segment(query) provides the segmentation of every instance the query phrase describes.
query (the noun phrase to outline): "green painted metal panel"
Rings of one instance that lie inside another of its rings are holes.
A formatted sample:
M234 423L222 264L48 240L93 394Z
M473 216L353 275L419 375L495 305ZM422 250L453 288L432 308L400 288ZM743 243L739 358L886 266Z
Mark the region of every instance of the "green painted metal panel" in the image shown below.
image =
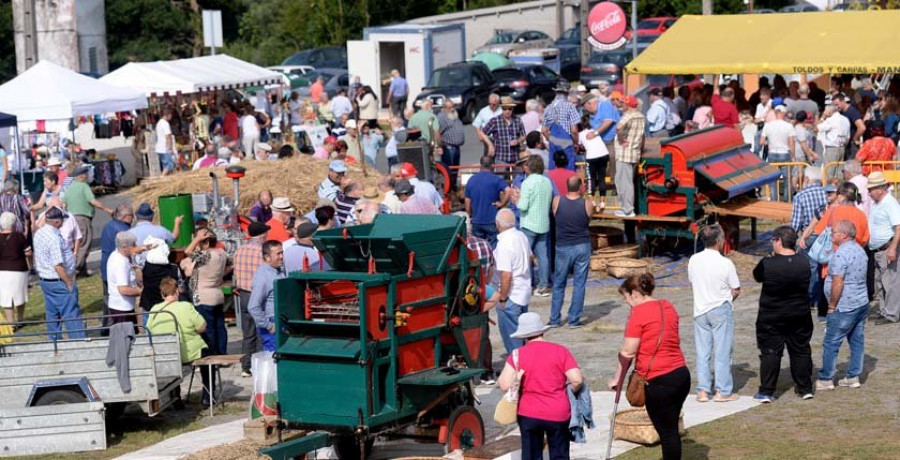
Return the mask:
M278 360L278 380L279 400L282 418L300 423L310 423L350 427L358 425L360 409L365 412L368 405L368 396L366 378L367 369L354 360L345 360L334 358L314 360L307 359L302 360L284 359Z
M320 337L307 338L295 337L290 337L278 349L278 354L283 356L298 357L322 357L353 360L358 360L360 357L360 342L355 339Z
M324 448L330 446L332 442L330 434L325 432L316 432L261 449L260 453L268 456L275 460L289 460L315 450Z
M398 384L402 386L447 386L464 382L480 375L483 373L483 369L456 369L457 373L448 373L443 371L443 369L433 369L419 372L402 377L398 380Z

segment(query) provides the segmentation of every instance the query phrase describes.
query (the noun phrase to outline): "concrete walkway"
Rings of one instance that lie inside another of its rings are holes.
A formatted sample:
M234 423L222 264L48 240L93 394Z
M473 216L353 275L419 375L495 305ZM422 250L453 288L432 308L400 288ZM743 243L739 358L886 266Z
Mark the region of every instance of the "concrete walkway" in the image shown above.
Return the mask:
M133 453L122 456L116 460L175 460L208 448L240 441L243 437L243 419L180 435ZM608 440L610 415L614 404L614 392L592 392L593 412L596 428L586 432L587 444L572 444L571 459L597 460L605 457ZM692 394L688 396L684 408L684 426L689 428L749 409L758 405L748 397L729 403L698 403ZM443 456L443 446L415 443L410 441L401 440L377 444L371 460L383 460L413 456ZM475 392L482 403L479 407L485 422L487 439L495 439L520 433L515 425L507 427L497 425L492 419L493 410L502 393L495 387L478 387ZM613 444L613 456L617 456L640 445L617 440ZM310 454L310 459L334 459L332 448L326 448ZM500 457L496 460L519 460L519 450ZM629 409L629 405L623 395L618 411Z

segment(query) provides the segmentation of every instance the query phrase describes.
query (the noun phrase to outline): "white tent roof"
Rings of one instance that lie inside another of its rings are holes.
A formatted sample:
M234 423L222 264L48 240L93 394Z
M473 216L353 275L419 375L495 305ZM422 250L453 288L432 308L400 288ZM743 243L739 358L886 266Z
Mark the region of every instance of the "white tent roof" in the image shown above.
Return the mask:
M272 84L281 84L282 75L259 66L225 55L215 55L169 61L161 61L141 63L130 63L101 78L103 82L141 91L146 94L162 95L166 93L173 95L179 92L186 93Z
M0 87L0 111L16 115L20 123L24 121L69 119L78 116L139 109L148 107L146 96L140 92L107 84L93 78L82 75L47 61L41 61L20 75Z

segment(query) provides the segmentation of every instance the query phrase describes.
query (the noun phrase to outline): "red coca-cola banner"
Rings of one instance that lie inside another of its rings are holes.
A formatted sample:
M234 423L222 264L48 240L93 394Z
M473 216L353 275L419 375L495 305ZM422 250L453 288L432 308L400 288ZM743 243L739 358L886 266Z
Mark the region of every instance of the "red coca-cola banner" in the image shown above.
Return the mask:
M617 48L623 45L626 41L625 35L627 23L626 15L620 6L611 2L601 2L593 7L588 15L587 22L589 33L588 41L595 47L602 50L608 50Z

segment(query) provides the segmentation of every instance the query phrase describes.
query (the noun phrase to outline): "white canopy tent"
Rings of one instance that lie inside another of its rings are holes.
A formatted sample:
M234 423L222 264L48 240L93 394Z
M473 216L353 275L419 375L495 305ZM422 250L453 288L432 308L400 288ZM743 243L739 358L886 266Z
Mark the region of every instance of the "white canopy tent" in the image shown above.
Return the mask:
M101 78L103 82L140 91L147 95L174 95L178 93L189 93L275 84L282 84L283 75L264 68L229 56L219 55L175 60L127 64Z
M148 107L146 97L142 92L107 84L93 78L82 75L47 61L41 61L20 75L0 87L0 111L15 115L20 123L37 120L67 120L77 116L92 115L113 112L128 111Z

